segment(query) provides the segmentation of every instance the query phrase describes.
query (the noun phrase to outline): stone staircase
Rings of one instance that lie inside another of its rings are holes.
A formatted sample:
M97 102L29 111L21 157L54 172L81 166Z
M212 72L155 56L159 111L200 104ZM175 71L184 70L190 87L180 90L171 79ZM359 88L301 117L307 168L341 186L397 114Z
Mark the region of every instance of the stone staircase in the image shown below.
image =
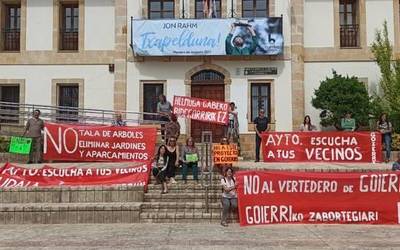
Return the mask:
M188 183L185 185L178 175L177 178L177 184L169 184L169 193L165 194L161 194L161 185L149 184L147 193L144 194L144 201L141 206L141 211L139 215L141 223L218 223L221 219L221 195L220 176L217 174L213 175L211 186L209 188L209 208L206 212L206 189L201 184L194 181L191 176L188 176ZM239 222L237 214L230 213L228 222ZM155 183L154 178L150 183Z
M161 194L161 185L149 184L146 192L140 187L117 186L113 187L102 186L94 187L55 187L43 188L35 187L0 190L0 224L74 224L83 223L87 224L94 223L219 223L221 216L221 191L219 175L215 174L212 179L212 184L209 188L209 208L206 212L205 189L201 184L194 181L190 175L188 179L188 183L184 184L180 176L176 177L178 184L169 184L169 193ZM238 222L237 214L231 214L228 222ZM152 177L151 184L155 181Z
M143 198L143 188L122 186L116 187L107 187L64 187L42 188L23 188L8 190L0 190L0 224L63 224L86 223L130 223L139 222L140 205Z

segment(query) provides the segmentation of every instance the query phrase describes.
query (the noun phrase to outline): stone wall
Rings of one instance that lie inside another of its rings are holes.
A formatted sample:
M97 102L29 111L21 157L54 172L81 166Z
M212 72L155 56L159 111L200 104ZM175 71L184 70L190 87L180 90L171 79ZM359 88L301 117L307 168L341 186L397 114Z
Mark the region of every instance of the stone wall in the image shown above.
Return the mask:
M0 190L0 224L51 224L96 223L132 223L139 222L140 207L144 197L143 187L128 187L124 186L108 187L99 186L95 187L63 187L41 188L36 187L14 189L10 190Z

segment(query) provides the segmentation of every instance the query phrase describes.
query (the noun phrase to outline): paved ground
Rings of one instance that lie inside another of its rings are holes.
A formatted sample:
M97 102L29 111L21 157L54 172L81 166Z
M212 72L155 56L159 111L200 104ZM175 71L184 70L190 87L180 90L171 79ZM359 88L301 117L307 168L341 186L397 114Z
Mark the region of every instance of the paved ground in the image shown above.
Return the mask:
M248 227L242 228L237 225L230 225L227 229L215 224L121 224L115 225L110 224L106 225L0 225L0 249L88 249L225 249L354 249L400 249L400 226L317 225L283 225Z

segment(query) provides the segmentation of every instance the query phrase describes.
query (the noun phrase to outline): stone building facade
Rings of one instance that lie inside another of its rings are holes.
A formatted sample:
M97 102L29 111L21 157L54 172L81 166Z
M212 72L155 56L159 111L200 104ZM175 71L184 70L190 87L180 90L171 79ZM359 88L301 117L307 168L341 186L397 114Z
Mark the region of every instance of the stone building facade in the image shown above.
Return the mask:
M0 0L0 95L1 101L48 105L68 105L85 108L150 112L154 109L155 96L163 92L171 102L174 95L198 96L222 99L229 102L234 101L238 107L241 141L244 157L252 157L255 131L252 121L255 115L254 109L261 103L267 111L272 129L278 131L296 131L307 113L316 124L319 120L319 111L312 108L311 101L314 91L325 77L330 75L333 69L342 74L356 75L365 83L370 92L376 91L380 73L370 51L370 45L374 39L375 31L386 19L389 29L389 36L394 46L396 55L400 53L399 0L217 0L219 18L283 17L284 53L277 56L165 56L153 57L137 56L131 48L131 19L164 18L197 18L202 15L202 0ZM199 133L191 122L181 118L181 133L184 138L190 135L198 137ZM246 74L248 68L272 68L277 70L277 74ZM206 128L218 133L219 129L212 126Z

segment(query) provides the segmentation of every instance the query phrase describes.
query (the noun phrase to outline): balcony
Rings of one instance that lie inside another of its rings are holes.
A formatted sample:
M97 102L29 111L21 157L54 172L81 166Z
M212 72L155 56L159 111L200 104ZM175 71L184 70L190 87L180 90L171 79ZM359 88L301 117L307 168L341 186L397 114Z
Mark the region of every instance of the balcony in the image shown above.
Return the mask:
M7 29L3 29L2 34L3 32L4 51L19 51L20 49L20 29L9 29L5 28Z
M355 24L357 25L340 25L340 46L343 48L350 48L359 47L359 25Z
M72 51L76 51L78 50L78 46L79 34L78 29L61 29L60 32L60 50Z

